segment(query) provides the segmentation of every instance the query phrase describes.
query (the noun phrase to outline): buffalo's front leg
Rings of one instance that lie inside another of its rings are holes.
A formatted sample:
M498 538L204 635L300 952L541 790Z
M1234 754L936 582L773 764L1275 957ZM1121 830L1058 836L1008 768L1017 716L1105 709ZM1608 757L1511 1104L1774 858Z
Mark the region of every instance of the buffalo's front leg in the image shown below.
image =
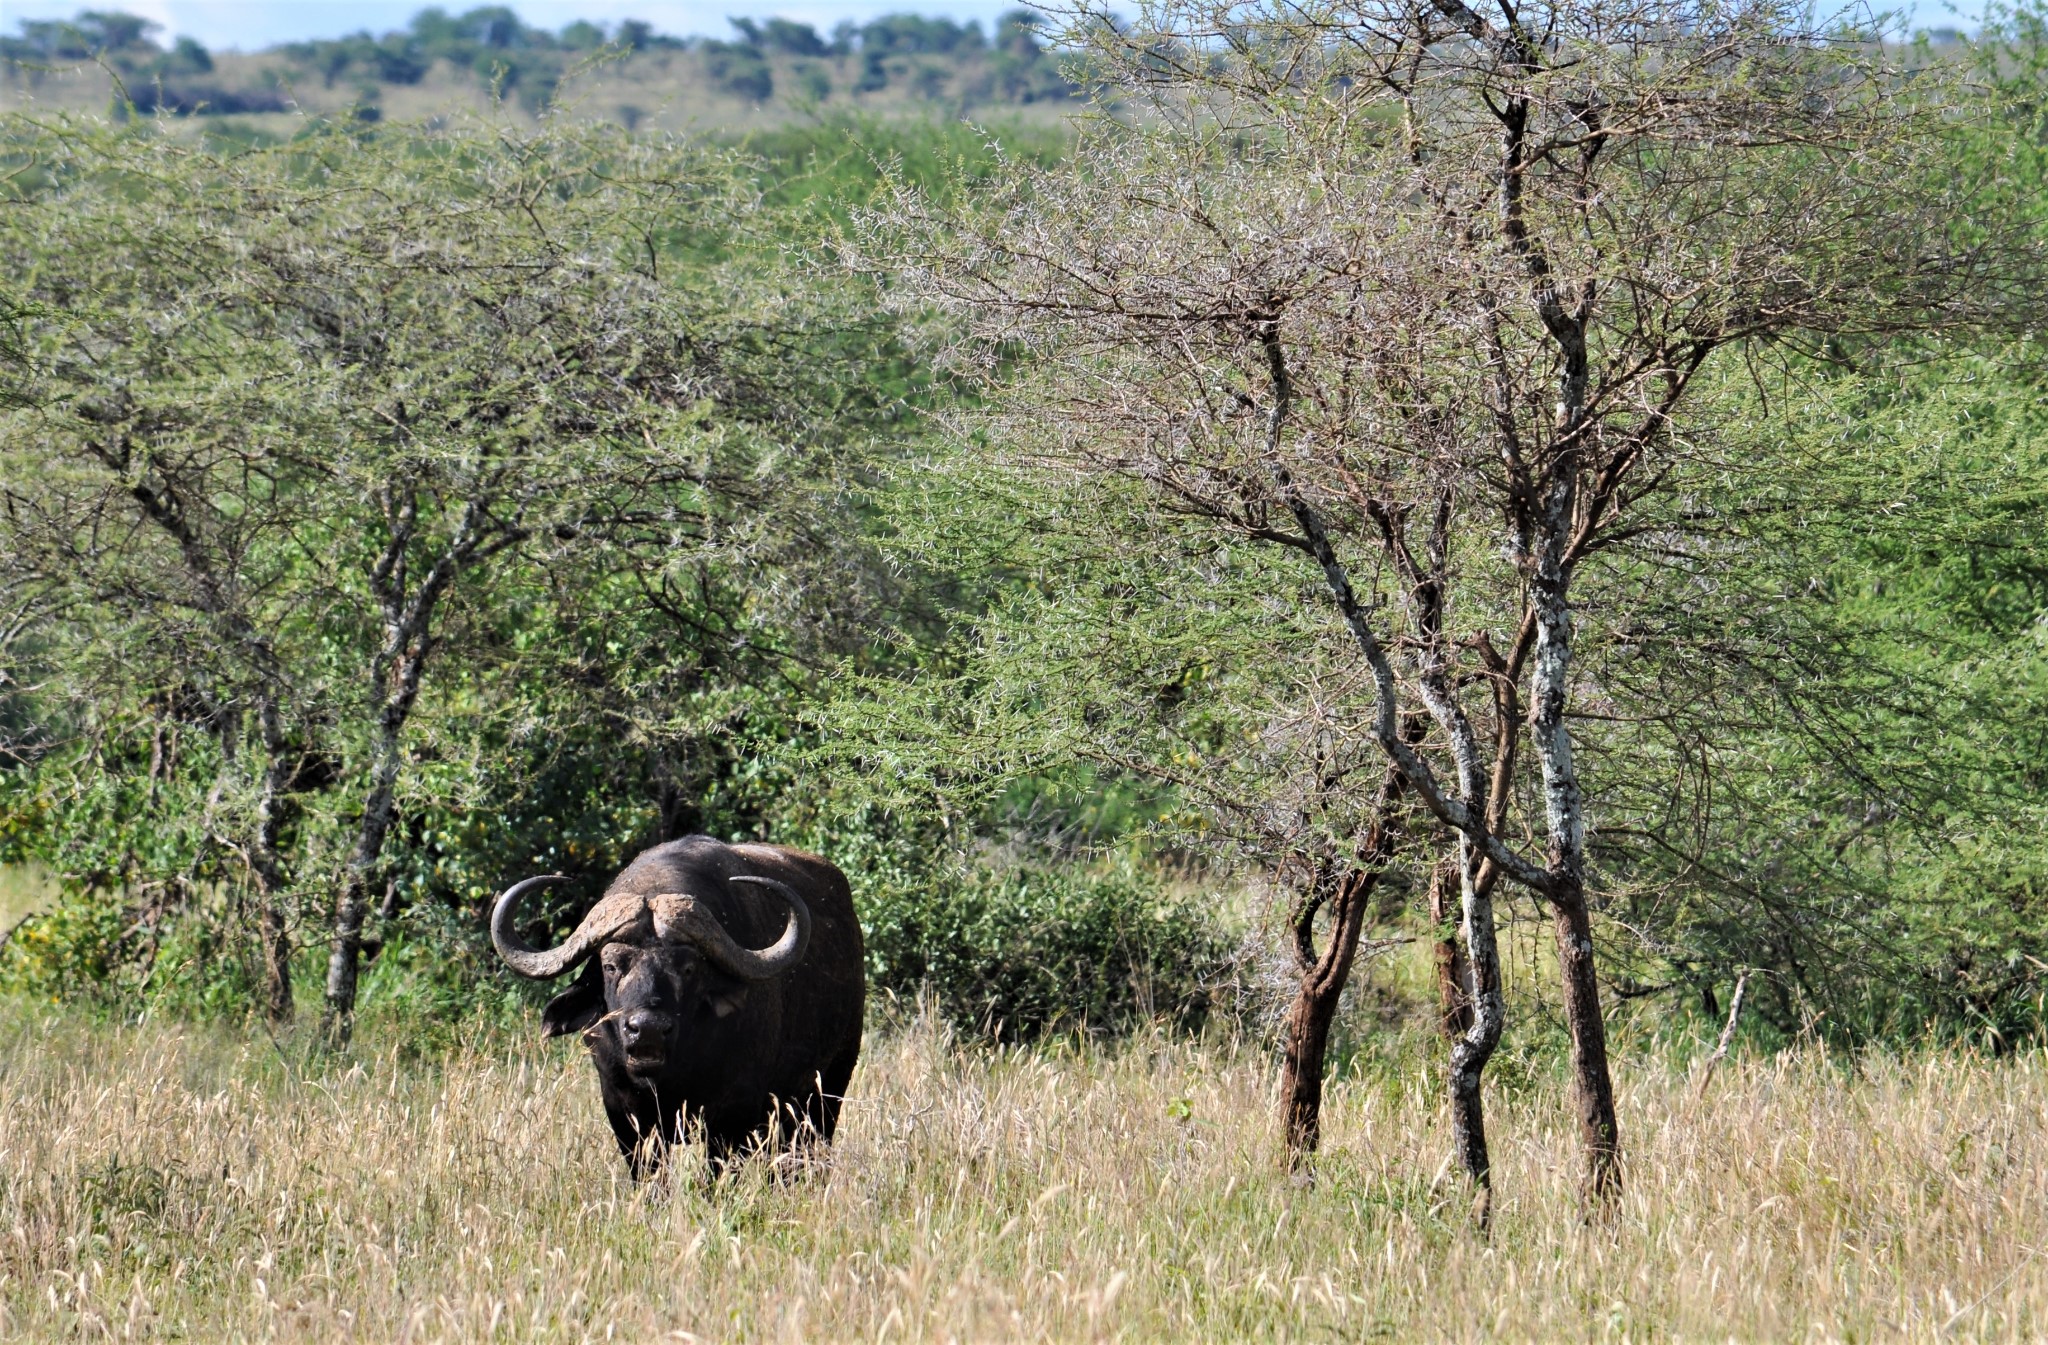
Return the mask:
M615 1098L610 1089L605 1089L605 1109L617 1142L635 1181L643 1180L651 1175L659 1165L659 1151L667 1142L659 1127L657 1114L652 1106L644 1109L622 1104L622 1100Z
M618 1086L611 1079L601 1076L601 1090L607 1115L622 1153L626 1158L636 1181L650 1177L659 1167L668 1148L683 1141L686 1119L682 1107L664 1105L656 1092L649 1086Z

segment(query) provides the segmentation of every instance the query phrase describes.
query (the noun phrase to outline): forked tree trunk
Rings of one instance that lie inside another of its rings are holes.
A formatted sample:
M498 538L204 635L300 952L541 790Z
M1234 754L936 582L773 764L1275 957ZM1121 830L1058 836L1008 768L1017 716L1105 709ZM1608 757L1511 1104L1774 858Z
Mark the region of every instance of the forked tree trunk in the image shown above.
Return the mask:
M1291 1166L1302 1167L1319 1146L1320 1119L1329 1032L1354 961L1368 899L1379 877L1378 870L1353 870L1342 876L1330 901L1330 928L1325 952L1303 969L1299 987L1286 1021L1281 1090L1284 1134ZM1311 908L1297 927L1297 939L1304 938L1315 911Z
M1338 879L1333 893L1312 891L1295 915L1293 934L1301 981L1286 1022L1281 1089L1283 1132L1291 1166L1302 1168L1319 1146L1321 1108L1329 1032L1353 966L1369 899L1396 845L1393 818L1403 787L1402 775L1391 767L1384 775L1372 805L1371 822L1355 853L1353 866ZM1319 956L1314 948L1313 921L1327 898L1331 913L1327 945Z
M321 1031L329 1047L346 1048L352 1036L363 934L382 851L395 816L398 783L403 761L402 735L420 693L426 661L434 647L432 625L437 606L463 566L482 552L483 507L474 499L466 503L454 539L407 599L404 593L405 556L417 526L417 499L410 491L396 491L385 502L393 530L378 565L371 571L370 582L381 606L388 639L372 663L372 681L380 693L369 786L335 906ZM520 530L504 528L497 535L502 546L525 535Z
M1393 668L1313 505L1301 495L1280 453L1280 442L1293 392L1276 322L1267 321L1258 330L1274 386L1266 433L1267 466L1373 675L1378 702L1375 732L1392 761L1383 793L1412 786L1422 793L1432 811L1458 831L1458 866L1463 936L1470 960L1471 1025L1450 1052L1449 1083L1457 1157L1475 1184L1474 1212L1483 1228L1490 1221L1490 1168L1484 1132L1479 1080L1502 1035L1505 1014L1489 882L1479 883L1477 845L1488 846L1493 861L1526 871L1482 822L1477 809L1485 790L1477 744L1450 677L1442 622L1452 497L1439 494L1424 569L1408 546L1400 516L1383 506L1373 509L1390 551L1408 583L1410 602L1423 636L1418 679L1429 715L1400 715ZM1458 795L1446 799L1415 747L1431 719L1449 740L1458 764Z

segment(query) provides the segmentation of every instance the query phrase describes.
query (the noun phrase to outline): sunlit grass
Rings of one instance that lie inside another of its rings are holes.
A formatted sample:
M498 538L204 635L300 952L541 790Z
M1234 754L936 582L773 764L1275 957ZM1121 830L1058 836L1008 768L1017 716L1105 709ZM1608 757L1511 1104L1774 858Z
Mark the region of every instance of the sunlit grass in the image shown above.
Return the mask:
M873 1040L830 1163L788 1181L760 1162L711 1189L687 1162L673 1180L637 1189L624 1178L579 1050L497 1041L444 1061L411 1061L388 1044L311 1074L267 1041L152 1025L121 1028L0 1008L0 1337L357 1340L1334 1339L2036 1339L2048 1332L2048 1061L2037 1053L1994 1063L1959 1054L1729 1060L1698 1109L1683 1069L1630 1060L1620 1076L1630 1187L1608 1220L1584 1220L1562 1098L1540 1081L1491 1100L1501 1199L1491 1242L1475 1233L1444 1163L1434 1082L1419 1068L1380 1067L1333 1089L1327 1153L1313 1187L1290 1182L1273 1148L1274 1067L1264 1051L1166 1041L1001 1053L964 1049L921 1024Z

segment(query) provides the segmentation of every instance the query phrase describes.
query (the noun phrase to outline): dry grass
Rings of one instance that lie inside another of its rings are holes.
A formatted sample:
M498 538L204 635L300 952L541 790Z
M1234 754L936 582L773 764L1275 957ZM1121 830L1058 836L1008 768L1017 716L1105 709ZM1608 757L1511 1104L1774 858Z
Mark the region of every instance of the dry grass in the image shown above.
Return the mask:
M303 1078L268 1043L155 1026L118 1029L0 1008L0 1338L246 1340L1425 1339L2038 1339L2048 1334L2048 1057L1990 1063L1960 1055L1728 1061L1696 1116L1685 1074L1639 1060L1622 1077L1630 1192L1608 1223L1581 1222L1559 1097L1537 1084L1492 1106L1503 1200L1491 1244L1473 1233L1442 1163L1435 1088L1418 1069L1336 1088L1328 1156L1312 1189L1289 1183L1272 1149L1273 1070L1263 1053L1154 1041L1110 1051L968 1052L917 1026L874 1041L830 1165L789 1182L759 1163L711 1190L692 1175L637 1190L622 1177L584 1060L566 1047L495 1046L447 1061L409 1062L389 1052Z

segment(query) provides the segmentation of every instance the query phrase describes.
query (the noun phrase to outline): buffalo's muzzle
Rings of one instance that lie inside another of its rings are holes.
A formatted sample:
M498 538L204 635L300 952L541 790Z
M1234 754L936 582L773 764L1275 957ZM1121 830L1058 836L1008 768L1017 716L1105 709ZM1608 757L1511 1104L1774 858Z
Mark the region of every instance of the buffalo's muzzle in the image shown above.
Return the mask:
M629 1066L657 1065L665 1058L668 1041L674 1022L667 1014L644 1010L637 1010L626 1014L620 1022L620 1037Z

